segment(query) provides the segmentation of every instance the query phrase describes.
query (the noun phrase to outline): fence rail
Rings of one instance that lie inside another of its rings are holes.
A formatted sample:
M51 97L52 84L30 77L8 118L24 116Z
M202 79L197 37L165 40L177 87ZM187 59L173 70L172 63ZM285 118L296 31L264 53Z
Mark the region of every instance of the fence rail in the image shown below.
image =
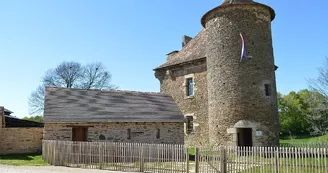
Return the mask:
M140 172L186 172L186 166L188 155L187 149L183 145L151 144L125 143L95 142L83 142L61 141L43 141L43 159L53 165L62 166L86 168L103 169L117 171Z
M182 145L158 144L119 143L103 142L83 142L61 141L51 141L43 140L43 159L53 165L86 168L133 172L157 172L161 173L168 172L215 173L267 173L271 172L276 173L299 173L303 172L316 173L328 173L328 158L327 148L275 147L233 147L229 146L211 147L203 147L189 148ZM190 150L195 150L195 155L194 160L190 160Z

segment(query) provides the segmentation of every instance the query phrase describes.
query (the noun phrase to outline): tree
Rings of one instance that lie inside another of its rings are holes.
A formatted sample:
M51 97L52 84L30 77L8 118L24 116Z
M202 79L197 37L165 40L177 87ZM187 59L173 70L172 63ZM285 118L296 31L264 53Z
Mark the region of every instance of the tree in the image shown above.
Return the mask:
M111 75L109 71L105 67L102 63L97 62L89 64L83 66L79 63L75 62L63 62L54 69L51 69L46 72L39 87L34 91L31 94L29 98L29 111L32 116L34 114L39 115L43 115L44 105L45 86L50 86L70 88L95 89L115 89L118 87L110 83L111 79Z
M310 110L307 115L307 120L309 124L309 131L311 135L316 135L314 136L321 135L325 135L328 131L328 103L326 97L321 94L317 92L313 92L313 93L309 99L309 106Z
M29 103L29 113L33 115L34 114L43 114L44 106L44 101L45 89L44 85L39 85L36 90L32 92L29 98L28 105Z
M320 93L321 94L327 98L328 96L328 57L326 57L324 62L322 66L318 68L318 70L319 74L317 78L311 79L309 79L310 87L313 90Z
M315 100L311 106L311 114L308 115L308 119L310 123L310 128L311 134L316 135L320 135L327 134L328 132L328 109L327 111L328 103L328 57L325 57L325 58L324 62L322 66L317 69L319 73L317 78L309 79L310 87L313 91L320 93L312 97L313 100Z
M79 87L80 81L78 80L82 80L83 76L83 68L80 63L74 62L64 62L60 64L54 69L51 69L46 72L46 74L43 79L43 85L48 86L64 87L69 88L75 88Z
M116 86L109 83L111 78L111 75L101 63L91 63L93 64L89 64L84 67L82 75L83 77L81 83L81 88L88 89L92 88L103 89L112 89L117 88Z
M43 123L44 121L43 116L39 115L35 115L37 116L25 117L24 116L23 120L27 120L36 122L40 122Z
M311 131L311 116L315 107L319 101L320 96L323 96L319 93L305 89L297 92L292 91L287 95L283 95L278 92L278 104L279 112L280 126L282 135L294 135L309 134Z

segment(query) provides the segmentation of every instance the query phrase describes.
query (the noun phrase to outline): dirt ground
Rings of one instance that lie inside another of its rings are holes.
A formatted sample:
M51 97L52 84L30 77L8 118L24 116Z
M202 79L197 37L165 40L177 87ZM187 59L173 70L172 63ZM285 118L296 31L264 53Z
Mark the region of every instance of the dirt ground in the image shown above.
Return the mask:
M73 168L54 166L16 166L0 165L0 173L120 173L118 172L104 170L86 169Z

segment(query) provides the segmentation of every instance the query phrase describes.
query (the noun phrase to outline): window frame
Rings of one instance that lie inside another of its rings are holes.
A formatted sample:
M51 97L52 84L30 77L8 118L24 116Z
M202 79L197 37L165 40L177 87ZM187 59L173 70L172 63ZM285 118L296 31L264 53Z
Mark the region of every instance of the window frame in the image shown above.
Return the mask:
M195 97L195 95L196 87L194 74L188 74L190 75L185 75L184 78L184 95L185 99L191 99ZM192 83L189 82L191 81Z
M189 97L193 97L194 95L194 80L191 76L190 78L186 78L186 96Z

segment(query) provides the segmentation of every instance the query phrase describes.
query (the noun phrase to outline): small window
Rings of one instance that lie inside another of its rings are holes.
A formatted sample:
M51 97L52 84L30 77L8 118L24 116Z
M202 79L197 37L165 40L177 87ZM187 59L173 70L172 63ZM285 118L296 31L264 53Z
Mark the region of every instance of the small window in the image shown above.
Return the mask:
M157 129L156 138L156 139L160 139L160 129Z
M186 126L186 133L189 134L193 132L193 116L186 116L187 121Z
M131 129L127 129L127 139L130 140L131 138Z
M194 83L193 78L187 78L186 81L186 95L189 96L193 96L194 94Z
M265 95L267 96L271 96L272 93L271 92L272 88L271 90L271 86L272 85L268 84L263 85L265 86Z

